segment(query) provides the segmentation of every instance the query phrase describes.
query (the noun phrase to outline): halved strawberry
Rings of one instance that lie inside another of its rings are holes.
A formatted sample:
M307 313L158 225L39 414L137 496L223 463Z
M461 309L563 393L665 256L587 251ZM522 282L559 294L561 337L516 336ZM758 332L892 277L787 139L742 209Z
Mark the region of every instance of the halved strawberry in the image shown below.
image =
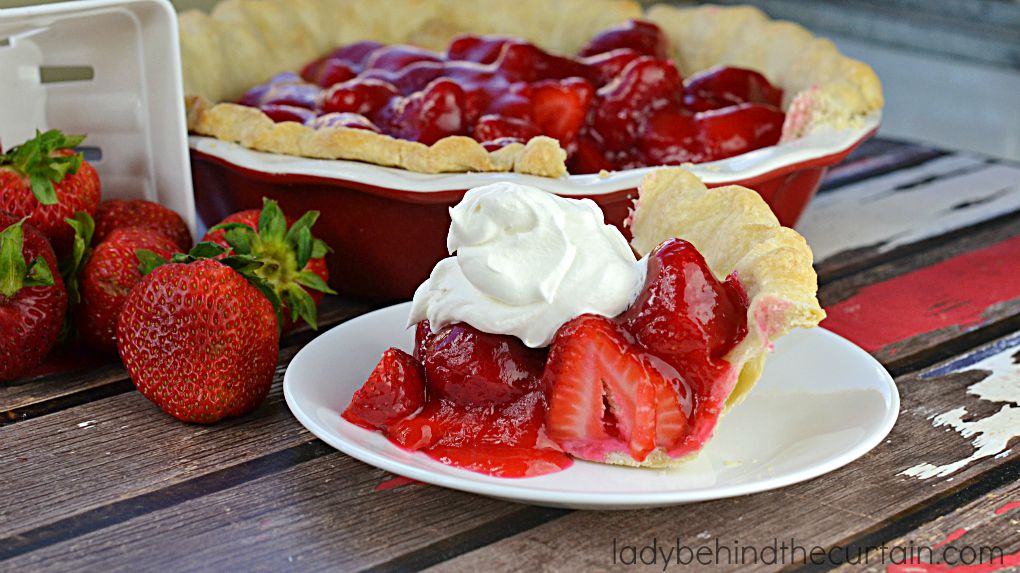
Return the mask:
M542 133L560 141L561 145L565 146L575 139L584 122L594 94L594 89L590 83L580 78L570 78L563 80L548 80L535 83L531 86L532 100L532 119Z
M583 315L562 326L553 341L544 377L548 397L547 428L550 437L568 452L578 457L604 462L604 454L621 450L620 440L625 443L628 455L640 462L658 446L667 447L672 444L677 418L664 410L671 408L679 409L676 399L668 400L666 381L658 369L638 347L630 343L621 327L608 318L595 315ZM660 417L664 420L663 441L658 440L657 421ZM658 414L660 396L667 399ZM605 412L604 398L610 412Z
M385 429L413 414L421 408L425 401L425 391L424 378L420 365L413 357L398 349L392 348L386 351L364 384L354 395L351 403L342 415L348 421L369 429Z

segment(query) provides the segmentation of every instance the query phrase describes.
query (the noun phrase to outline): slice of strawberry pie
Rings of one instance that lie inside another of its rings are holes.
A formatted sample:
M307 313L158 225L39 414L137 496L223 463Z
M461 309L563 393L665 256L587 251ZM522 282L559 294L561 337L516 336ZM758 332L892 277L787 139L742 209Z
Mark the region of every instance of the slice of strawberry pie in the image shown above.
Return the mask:
M394 443L452 465L504 477L538 476L569 466L569 456L604 463L653 467L673 466L699 451L711 436L721 414L745 396L760 375L771 342L794 327L814 327L824 315L815 297L816 280L807 243L795 232L781 226L757 193L739 186L708 190L696 177L680 169L662 169L645 178L632 220L633 241L629 247L619 231L605 223L601 212L592 201L567 199L531 187L502 183L471 190L451 212L450 257L440 262L415 294L409 323L418 325L413 355L391 348L344 412L346 420L383 433Z

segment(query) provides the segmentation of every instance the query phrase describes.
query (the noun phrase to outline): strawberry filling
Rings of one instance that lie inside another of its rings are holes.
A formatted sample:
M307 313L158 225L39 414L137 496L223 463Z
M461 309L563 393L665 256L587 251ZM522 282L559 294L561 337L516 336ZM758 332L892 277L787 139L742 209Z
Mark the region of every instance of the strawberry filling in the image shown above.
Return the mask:
M417 325L414 357L391 348L342 416L365 428L382 431L393 443L458 467L502 477L529 477L566 469L574 457L601 462L643 462L654 453L658 461L676 459L699 450L710 436L739 374L724 358L747 334L748 299L735 274L718 281L699 252L687 241L670 239L650 253L645 283L632 306L615 318L584 314L562 325L548 349L530 349L515 337L486 333L465 324L451 325L433 334L426 320Z
M300 73L284 72L249 90L237 102L260 109L276 122L293 121L317 128L337 126L368 130L429 145L452 135L472 137L490 151L540 135L556 139L568 154L567 163L572 173L718 160L778 143L785 117L780 108L783 92L756 71L724 66L696 74L685 81L671 59L668 39L656 25L639 20L603 30L574 56L555 55L525 41L511 38L467 35L454 38L443 54L408 45L384 46L374 42L360 42L340 48L304 66Z

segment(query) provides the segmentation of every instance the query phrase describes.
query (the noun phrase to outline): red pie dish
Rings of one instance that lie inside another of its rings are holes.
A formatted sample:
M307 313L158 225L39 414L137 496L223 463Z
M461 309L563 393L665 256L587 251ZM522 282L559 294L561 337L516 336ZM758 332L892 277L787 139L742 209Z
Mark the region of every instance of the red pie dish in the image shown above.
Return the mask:
M654 166L688 164L710 185L741 184L756 188L784 224L792 225L816 190L825 171L878 129L882 101L880 84L869 67L839 54L830 44L789 23L771 21L751 7L641 8L629 2L566 2L556 11L538 3L388 3L370 8L354 1L324 0L290 3L223 2L212 14L185 13L181 23L196 199L202 219L214 220L230 211L255 206L267 195L293 211L313 207L324 213L321 235L336 251L329 261L335 287L344 293L381 298L406 298L442 255L448 210L471 187L501 179L533 184L565 196L591 197L601 205L609 221L621 228L638 181Z

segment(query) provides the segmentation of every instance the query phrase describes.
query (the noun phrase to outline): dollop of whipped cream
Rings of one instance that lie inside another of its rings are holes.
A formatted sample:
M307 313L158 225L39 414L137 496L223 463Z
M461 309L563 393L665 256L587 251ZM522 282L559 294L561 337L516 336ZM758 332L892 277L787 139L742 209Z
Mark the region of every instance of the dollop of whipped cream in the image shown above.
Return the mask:
M533 348L549 345L560 325L586 312L612 317L626 309L636 296L644 279L644 261L639 262L620 231L605 223L602 211L591 199L565 199L534 187L504 182L471 189L451 211L452 222L446 243L451 256L439 262L415 293L409 318L409 326L427 318L434 332L452 323L464 322L487 333L514 335Z

